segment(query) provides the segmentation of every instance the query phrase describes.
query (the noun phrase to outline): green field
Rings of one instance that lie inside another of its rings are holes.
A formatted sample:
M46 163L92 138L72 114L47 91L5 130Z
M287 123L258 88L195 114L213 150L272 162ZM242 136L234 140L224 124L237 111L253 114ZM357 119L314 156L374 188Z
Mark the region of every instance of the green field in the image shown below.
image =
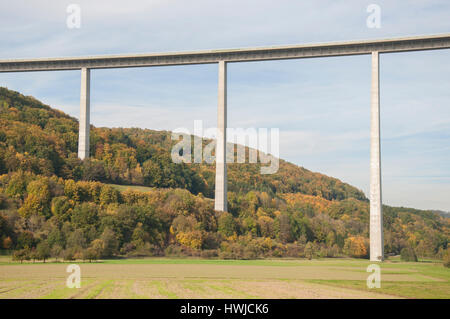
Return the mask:
M155 189L155 188L143 186L132 185L128 185L110 184L106 184L115 188L120 191L123 191L131 189L131 190L143 192L148 192Z
M0 257L0 298L450 298L450 269L444 268L441 263L431 261L412 263L388 261L381 264L381 288L370 289L366 287L367 274L366 269L370 262L365 260L349 259L327 259L309 260L289 259L267 260L221 260L156 258L107 260L93 263L73 262L81 266L81 288L68 288L64 285L69 274L65 271L69 263L52 262L42 263L27 262L22 264L11 261L9 257Z

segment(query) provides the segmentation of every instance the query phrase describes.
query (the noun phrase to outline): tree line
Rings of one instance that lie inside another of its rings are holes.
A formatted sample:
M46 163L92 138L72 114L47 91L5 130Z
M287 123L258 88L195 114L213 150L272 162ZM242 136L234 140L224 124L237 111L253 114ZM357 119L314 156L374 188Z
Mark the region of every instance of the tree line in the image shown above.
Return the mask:
M146 192L129 189L121 191L112 185L95 182L66 180L56 176L49 177L28 172L21 171L2 175L0 179L0 229L1 249L15 249L14 257L18 260L54 258L68 260L79 259L90 260L120 256L194 256L245 259L268 257L303 257L308 258L348 256L367 259L369 252L369 203L351 198L340 201L330 201L316 196L292 193L273 196L265 192L229 193L229 212L218 212L213 210L213 201L200 194L195 195L186 190L154 188ZM435 214L417 210L384 208L385 250L387 254L398 255L405 249L412 249L419 258L441 258L445 256L448 242L449 220Z

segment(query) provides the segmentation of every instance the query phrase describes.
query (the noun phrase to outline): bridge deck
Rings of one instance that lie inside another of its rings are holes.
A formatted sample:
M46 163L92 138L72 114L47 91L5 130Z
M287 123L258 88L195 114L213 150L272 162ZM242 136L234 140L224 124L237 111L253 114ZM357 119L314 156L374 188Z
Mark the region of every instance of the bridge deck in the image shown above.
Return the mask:
M441 35L375 40L371 40L300 45L234 49L210 50L186 52L119 55L55 58L23 59L0 60L0 72L52 71L57 70L75 70L83 68L97 69L160 66L216 63L220 61L235 62L241 62L288 59L340 56L369 54L375 51L382 53L444 49L450 48L450 33Z

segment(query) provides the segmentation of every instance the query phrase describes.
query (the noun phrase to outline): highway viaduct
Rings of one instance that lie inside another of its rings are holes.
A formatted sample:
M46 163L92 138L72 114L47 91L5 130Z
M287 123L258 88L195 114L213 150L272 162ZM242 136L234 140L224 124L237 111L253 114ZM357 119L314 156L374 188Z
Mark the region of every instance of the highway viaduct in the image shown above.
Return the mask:
M219 211L227 211L227 179L226 156L227 100L227 64L241 62L326 57L357 55L371 55L372 63L372 73L370 111L371 115L370 144L370 261L382 261L384 257L381 175L380 137L379 58L380 54L415 51L443 49L450 49L450 34L437 35L387 39L284 46L278 46L236 49L210 50L186 52L97 56L62 58L17 59L0 60L0 72L56 71L61 70L81 70L81 85L78 156L82 159L89 157L90 103L90 69L99 69L141 67L199 64L218 64L219 71L218 88L218 115L216 153L215 209Z

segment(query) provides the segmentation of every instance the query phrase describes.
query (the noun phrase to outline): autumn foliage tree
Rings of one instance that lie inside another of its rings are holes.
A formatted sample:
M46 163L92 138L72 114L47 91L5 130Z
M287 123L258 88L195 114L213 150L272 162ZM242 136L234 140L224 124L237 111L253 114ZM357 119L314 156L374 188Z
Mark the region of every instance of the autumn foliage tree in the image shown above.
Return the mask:
M368 254L364 238L360 236L356 236L354 237L350 237L345 240L344 251L346 253L350 256L358 258L364 257Z

